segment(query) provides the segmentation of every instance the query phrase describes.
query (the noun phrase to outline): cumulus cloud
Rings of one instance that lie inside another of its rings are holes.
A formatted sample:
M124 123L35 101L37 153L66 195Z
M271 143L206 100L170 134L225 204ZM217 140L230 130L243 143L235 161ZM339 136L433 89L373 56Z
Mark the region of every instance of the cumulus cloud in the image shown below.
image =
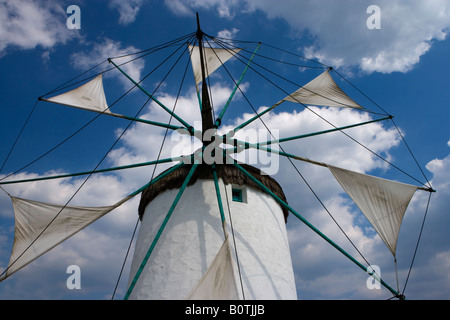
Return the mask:
M218 3L214 1L206 3L202 1L183 1L165 2L174 12L185 14L192 8L201 8L219 11L217 15L222 16L220 12L263 13L275 24L277 18L287 21L294 31L294 37L304 37L300 40L310 43L299 48L306 57L317 59L322 62L337 67L345 67L356 66L366 73L379 72L385 73L398 72L407 72L413 68L424 54L429 51L434 41L444 40L450 27L450 3L446 0L438 0L430 2L420 0L408 1L390 1L386 0L370 1L354 1L312 0L302 1L288 0L280 2L260 0L248 0L240 2L231 1ZM366 12L369 5L376 5L380 7L381 29L368 29L366 24L371 15Z
M321 0L300 2L287 1L284 6L278 6L269 1L248 1L249 6L253 9L263 10L270 18L283 18L294 28L300 31L307 30L314 39L314 43L303 49L307 57L314 58L337 67L357 65L365 72L377 72L388 73L397 71L402 72L409 71L431 47L433 40L444 40L450 25L450 5L448 1L434 1L430 3L422 1L338 1ZM377 4L380 8L381 29L368 29L366 23L369 16L366 12L367 6Z
M62 8L60 4L48 1L5 0L0 3L0 56L4 54L8 48L31 49L38 47L49 49L59 44L64 44L76 34L76 31L67 29L66 24L67 15L64 8Z
M144 1L142 0L112 0L109 5L112 9L116 9L119 13L120 17L119 18L119 23L125 25L129 24L135 21L137 15Z
M238 33L239 31L239 29L235 28L230 29L232 30L226 29L222 30L218 32L218 37L228 39L234 39Z
M76 69L85 71L91 67L107 59L124 55L140 51L140 50L133 46L123 47L121 42L105 38L101 42L97 42L90 46L88 50L81 52L76 52L71 55L71 60L72 64ZM128 75L137 81L141 80L141 73L145 65L144 59L139 59L121 66L121 67ZM129 89L132 85L130 81L118 71L115 70L113 74L119 78L125 88ZM132 59L128 57L123 57L121 58L114 59L114 62L119 65Z
M234 0L223 1L221 0L165 0L166 5L174 14L182 16L187 16L194 15L194 9L214 9L219 16L223 18L232 19L235 14L235 8L240 1Z

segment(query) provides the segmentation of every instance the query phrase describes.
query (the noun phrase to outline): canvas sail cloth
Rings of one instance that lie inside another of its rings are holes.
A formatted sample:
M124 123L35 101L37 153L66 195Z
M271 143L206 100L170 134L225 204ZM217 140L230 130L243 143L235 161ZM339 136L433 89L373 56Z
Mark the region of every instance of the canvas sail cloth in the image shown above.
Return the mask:
M130 195L112 206L96 207L88 207L64 206L11 197L13 203L15 218L15 229L14 242L9 264L6 273L0 278L0 282L37 258L90 224L130 199Z
M409 203L417 188L416 186L383 179L327 165L327 166L337 180L367 218L391 252L395 257L398 236L403 217Z
M104 91L102 77L102 73L92 80L81 86L75 89L54 97L43 99L42 100L72 107L84 109L101 113L111 113L110 109L109 111Z
M232 257L230 247L229 238L228 235L213 261L206 272L186 299L191 300L235 300L239 299L239 293L234 270L234 261Z
M205 78L206 78L227 61L240 51L242 49L234 49L208 48L203 48L203 55L205 62ZM202 81L202 72L200 56L200 51L198 46L189 45L189 50L191 54L191 60L195 81L197 85Z
M289 101L306 105L353 108L360 109L363 108L345 94L335 82L327 70L299 89L287 97L283 99L280 103L284 101Z

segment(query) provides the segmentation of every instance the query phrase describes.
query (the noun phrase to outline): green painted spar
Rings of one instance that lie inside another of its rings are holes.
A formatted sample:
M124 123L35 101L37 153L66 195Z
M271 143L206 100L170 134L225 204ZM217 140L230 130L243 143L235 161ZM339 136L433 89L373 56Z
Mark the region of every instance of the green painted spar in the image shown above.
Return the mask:
M272 144L289 141L299 139L310 137L314 136L343 130L360 126L391 119L393 118L392 116L388 116L388 117L373 120L360 123L341 127L337 127L332 129L322 131L306 134L289 137L280 139L257 143L256 145L259 146L270 144Z
M119 114L113 113L102 113L104 114L115 117L133 121L139 122L156 126L170 129L175 130L181 129L185 129L184 127L167 124L145 119L139 118L135 118Z
M224 224L225 220L225 216L224 214L221 196L219 186L217 173L215 164L216 163L212 164L212 171L214 182L219 209L221 217L222 224Z
M234 133L243 128L255 120L259 118L268 112L272 110L277 106L283 102L283 100L279 102L270 107L253 117L235 128L235 129L229 132L234 132Z
M169 109L152 95L149 93L133 79L120 68L117 64L113 62L111 58L108 59L109 63L110 62L123 74L134 84L143 92L150 98L160 106L167 112L185 126L185 128L191 131L192 127L191 125L190 125Z
M176 126L155 121L138 118L131 117L115 113L105 111L110 109L109 108L105 110L101 111L98 110L81 108L67 104L61 104L71 107L89 111L94 112L101 114L118 118L134 121L143 123L166 128L174 130L182 129L185 127ZM38 100L40 101L44 101L52 103L56 103L54 102L46 99L42 97L39 97Z
M84 175L88 175L98 173L102 173L115 171L134 168L152 165L157 164L173 162L178 161L182 161L184 157L182 156L180 157L172 158L168 158L154 161L144 162L136 164L115 167L102 169L91 171L77 172L79 173L64 174L44 177L28 179L8 181L0 181L0 185L15 184L28 182L32 182L48 180L64 178L79 176Z
M218 127L221 125L221 122L224 115L234 96L246 73L252 61L255 56L257 51L261 45L259 42L252 56L246 66L240 78L237 83L236 83L234 88L221 113L215 122L215 126Z
M137 190L131 194L130 195L130 196L134 196L137 195L142 192L149 187L159 181L185 165L182 161L181 163L178 164L169 169L150 181L150 182L145 185Z
M260 146L259 145L246 142L234 139L233 140L235 145L242 146L246 149L251 148L265 151L278 154L285 157L292 158L297 160L314 164L319 166L326 167L327 167L327 164L322 162L315 161L310 159L298 156L288 153L266 147ZM417 186L417 189L420 190L429 192L433 193L437 191L432 188L428 187L421 187ZM240 147L236 147L233 149L237 152L241 151ZM230 142L230 139L226 140Z
M356 124L340 127L336 127L332 129L311 133L307 134L299 135L281 139L268 141L255 144L258 148L263 145L272 144L294 140L304 138L320 135L337 131L341 131L347 129L365 125L386 120L392 119L392 116L382 118ZM274 108L274 106L267 109L256 116L250 119L241 125L227 133L221 137L227 141L230 141L230 137L234 135L237 131L241 129L267 112ZM245 144L251 145L250 144L245 142Z
M138 280L149 258L169 220L171 216L183 193L191 179L199 164L199 160L195 160L195 161L190 170L175 198L166 216L155 237L137 271L130 285L124 298L124 300L128 300L128 299Z

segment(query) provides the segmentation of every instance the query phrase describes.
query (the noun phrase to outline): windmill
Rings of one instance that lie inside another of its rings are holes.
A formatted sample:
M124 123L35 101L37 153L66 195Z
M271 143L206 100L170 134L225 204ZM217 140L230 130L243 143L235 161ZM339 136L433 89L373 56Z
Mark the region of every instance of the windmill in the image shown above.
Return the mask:
M240 84L249 69L266 78L252 67L261 43L257 43L249 59L240 53L245 50L221 39L208 36L202 31L197 17L198 31L161 46L137 53L133 60L166 47L178 45L188 54L193 68L201 115L201 130L197 129L160 101L155 94L147 91L141 83L131 77L117 61L123 57L109 58L108 63L128 80L181 125L175 125L139 118L139 112L133 117L111 112L105 95L102 72L77 88L57 95L43 96L38 100L83 109L105 115L142 123L177 131L200 140L201 146L190 154L119 167L40 178L29 180L1 180L1 185L84 175L90 176L99 173L173 162L179 162L113 205L101 207L76 207L68 204L59 205L24 199L11 196L16 218L15 241L9 265L1 275L5 279L29 263L90 224L134 197L142 193L139 211L141 225L131 269L126 299L172 298L215 299L297 299L294 278L285 225L287 214L291 213L365 272L369 269L325 235L289 205L282 189L276 181L257 168L237 161L232 155L254 149L327 168L368 219L395 258L397 240L403 216L415 190L434 191L430 185L417 186L378 178L285 152L273 147L287 141L338 131L382 121L392 120L392 116L385 114L380 118L341 127L332 125L332 129L315 133L252 143L234 138L237 132L286 102L301 105L315 113L309 106L322 106L367 111L342 91L330 74L336 70L322 64L323 73L293 92L287 92L269 80L277 89L286 94L284 98L250 118L227 133L218 134L223 118L237 91L244 95ZM225 66L226 61L233 58L243 63L245 69L238 81L233 80L234 90L215 121L208 82L214 71ZM401 293L387 284L376 274L370 273L396 297L402 297Z

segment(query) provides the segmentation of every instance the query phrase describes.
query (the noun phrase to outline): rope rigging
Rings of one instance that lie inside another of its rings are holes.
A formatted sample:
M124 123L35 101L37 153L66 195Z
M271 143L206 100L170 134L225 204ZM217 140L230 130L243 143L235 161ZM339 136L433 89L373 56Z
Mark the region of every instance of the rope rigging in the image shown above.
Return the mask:
M74 193L69 199L63 206L62 208L48 224L37 236L10 265L3 271L1 275L5 274L12 265L22 257L45 232L50 226L59 216L63 211L75 197L82 188L87 182L93 174L99 167L109 154L115 147L124 135L134 122L132 119L128 124L115 141L112 145L104 155L95 167L88 175ZM136 119L151 99L149 97L136 114L135 117ZM70 138L72 137L86 127L88 125L85 125L74 134L69 137ZM62 143L56 147L52 149L45 154L47 154L51 152L61 145ZM157 87L155 91L161 86L165 78L164 78ZM33 161L33 163L42 158L42 156L37 159ZM98 116L93 119L95 120L100 115L96 115ZM180 60L181 56L177 61L178 62ZM130 89L127 93L131 91ZM65 142L69 139L67 139L63 143ZM30 165L29 163L26 167ZM173 67L169 72L173 69ZM89 124L93 121L92 120Z
M124 269L130 250L140 219L138 218L127 250L122 266L111 300L113 300L120 281L122 273ZM188 69L189 63L189 59L188 61L181 82L172 112L175 112L179 97L180 97L181 92L186 75ZM157 160L159 160L161 156L168 132L168 128L167 128L164 135L163 140L159 149ZM152 175L151 176L150 181L153 181L156 171L157 167L157 163L153 169ZM172 114L167 124L170 124L173 118Z

